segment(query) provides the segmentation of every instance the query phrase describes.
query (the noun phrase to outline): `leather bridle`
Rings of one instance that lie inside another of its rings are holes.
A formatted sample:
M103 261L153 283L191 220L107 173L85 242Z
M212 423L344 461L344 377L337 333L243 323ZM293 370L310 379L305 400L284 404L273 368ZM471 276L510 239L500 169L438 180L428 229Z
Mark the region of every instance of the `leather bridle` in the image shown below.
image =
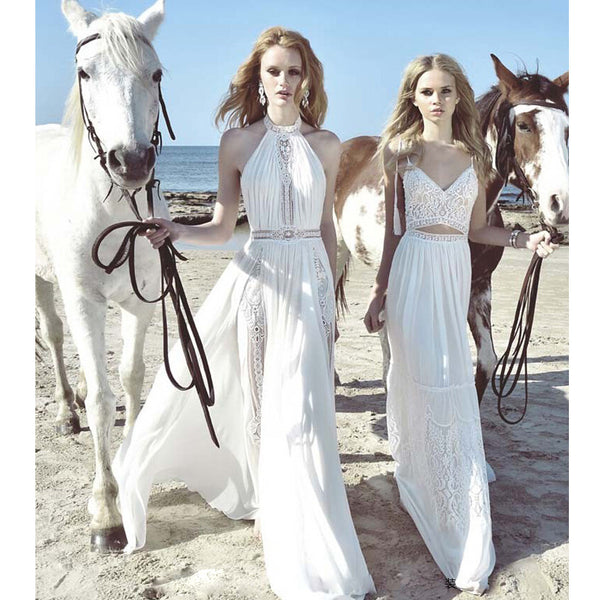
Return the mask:
M506 350L495 366L491 379L492 389L497 398L497 408L499 416L508 424L517 424L523 419L526 413L529 399L528 392L527 351L533 325L541 269L542 259L538 254L534 253L523 282ZM505 101L499 108L493 121L498 131L498 142L496 150L496 161L497 169L506 185L511 170L515 175L522 194L516 199L527 197L535 209L538 205L537 198L525 174L519 164L514 153L514 136L508 113L515 106ZM507 417L502 407L502 400L512 394L520 377L522 369L524 373L524 406L519 417L513 420ZM542 100L532 102L519 102L518 105L542 106L562 110L568 114L568 107ZM565 237L557 229L540 221L541 227L551 233L551 243L559 243ZM512 384L508 384L512 376Z
M82 73L78 71L78 82L82 117L88 134L88 139L92 147L97 153L94 158L99 160L102 168L108 176L111 184L105 200L109 197L114 187L121 189L121 197L126 199L137 220L116 223L103 230L94 242L92 249L92 261L108 274L128 261L132 290L141 302L150 303L161 302L163 331L163 355L166 374L173 385L180 391L185 391L195 388L200 400L212 441L219 448L219 443L208 409L215 402L213 381L204 349L176 267L176 258L188 260L176 250L169 238L158 249L161 268L161 293L156 299L149 299L143 296L138 286L135 271L135 243L139 235L144 233L150 228L157 228L156 225L144 223L136 202L135 197L141 187L131 192L118 184L113 180L106 164L106 152L88 114L83 97L81 86ZM168 334L166 307L166 296L171 299L176 316L181 345L186 364L191 375L191 383L186 386L179 383L173 375L169 359ZM109 234L120 228L129 228L113 258L107 263L103 263L99 257L100 246ZM157 157L162 149L162 135L158 128L161 109L171 138L175 139L158 80L159 106L151 139ZM153 191L155 186L158 194L160 189L160 181L155 178L155 168L145 186L148 215L154 216ZM98 32L81 40L77 45L75 55L82 46L101 37Z
M493 120L498 136L495 158L496 168L505 186L512 171L515 175L517 186L522 192L516 200L526 197L535 209L538 205L537 197L527 177L518 162L514 150L514 125L509 117L510 110L518 106L546 107L561 110L568 115L568 107L564 104L559 104L542 99L534 101L520 101L515 105L506 100L502 101L498 107Z

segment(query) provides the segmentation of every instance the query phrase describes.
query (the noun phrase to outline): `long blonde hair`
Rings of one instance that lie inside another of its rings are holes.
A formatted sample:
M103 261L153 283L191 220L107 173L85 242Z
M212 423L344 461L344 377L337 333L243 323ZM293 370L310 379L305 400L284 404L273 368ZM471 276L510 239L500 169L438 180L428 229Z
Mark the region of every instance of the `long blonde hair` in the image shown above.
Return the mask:
M419 78L426 72L436 68L454 76L459 101L452 116L452 126L455 143L473 157L474 167L479 179L484 182L491 176L492 162L491 153L481 131L479 118L473 91L459 63L447 54L437 54L417 57L406 67L400 88L396 105L383 132L379 143L378 150L383 161L384 151L397 136L398 140L398 150L392 153L394 162L411 154L422 155L423 120L419 110L413 103Z
M286 48L295 49L300 53L302 60L302 80L296 92L295 102L299 107L302 119L314 127L320 127L324 120L327 108L327 97L324 90L322 65L315 55L308 40L297 32L277 26L268 29L261 33L248 57L238 69L229 86L228 92L218 108L215 118L216 126L222 120L227 128L238 126L244 127L264 117L266 110L259 102L258 86L260 79L260 65L262 57L269 48L276 45ZM300 100L308 89L308 106L302 107Z

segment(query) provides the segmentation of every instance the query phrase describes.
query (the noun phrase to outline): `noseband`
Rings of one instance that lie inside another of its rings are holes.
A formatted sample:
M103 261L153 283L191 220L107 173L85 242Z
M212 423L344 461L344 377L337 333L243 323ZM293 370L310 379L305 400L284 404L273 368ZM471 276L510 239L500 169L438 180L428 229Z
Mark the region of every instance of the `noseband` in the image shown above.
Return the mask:
M155 226L144 223L134 198L141 188L136 189L131 193L113 180L106 164L106 153L86 110L81 87L82 74L78 72L78 80L82 118L88 133L88 140L97 154L94 158L99 158L101 166L112 182L105 201L115 186L120 188L130 207L138 220L115 223L102 231L95 241L92 248L92 261L108 274L128 261L132 290L142 302L151 303L161 302L163 330L163 355L166 374L173 385L180 391L196 389L213 443L219 448L219 444L208 409L215 402L213 382L205 352L176 267L176 257L182 260L188 260L176 250L169 238L158 248L161 268L161 293L156 299L149 299L143 296L137 283L135 272L135 242L140 234ZM166 305L167 295L171 299L176 316L182 350L191 378L190 384L186 386L179 383L173 375L169 360L168 335ZM109 234L118 229L127 227L127 231L118 250L108 263L103 263L99 257L99 250L102 243ZM159 80L158 87L160 107L158 111L151 140L158 157L162 149L162 136L158 126L161 108L171 138L175 140L162 95ZM155 168L145 186L148 214L154 217L153 202L153 188L160 189L160 181L154 177ZM100 38L100 34L96 33L81 40L77 45L75 55L86 44Z

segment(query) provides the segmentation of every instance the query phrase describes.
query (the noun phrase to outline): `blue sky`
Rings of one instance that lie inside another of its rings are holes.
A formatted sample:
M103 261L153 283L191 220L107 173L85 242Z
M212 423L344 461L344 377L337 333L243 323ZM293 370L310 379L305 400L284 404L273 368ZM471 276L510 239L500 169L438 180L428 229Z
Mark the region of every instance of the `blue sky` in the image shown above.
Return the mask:
M216 108L237 68L249 53L255 39L262 30L277 24L299 31L308 38L324 66L329 109L325 125L343 140L359 135L380 133L393 106L404 68L411 59L420 54L443 52L453 55L465 68L476 95L485 92L496 80L489 53L493 52L513 71L523 64L535 71L538 60L540 72L550 77L556 77L568 69L568 2L564 0L456 0L432 0L425 2L397 0L314 0L289 2L281 0L210 2L179 0L167 0L165 20L155 40L155 47L167 71L162 87L179 145L217 145L221 135L212 122ZM73 54L75 42L61 13L59 0L37 0L36 8L36 124L60 121L65 100L74 78ZM89 0L82 5L95 12L116 9L137 16L152 4L152 0Z

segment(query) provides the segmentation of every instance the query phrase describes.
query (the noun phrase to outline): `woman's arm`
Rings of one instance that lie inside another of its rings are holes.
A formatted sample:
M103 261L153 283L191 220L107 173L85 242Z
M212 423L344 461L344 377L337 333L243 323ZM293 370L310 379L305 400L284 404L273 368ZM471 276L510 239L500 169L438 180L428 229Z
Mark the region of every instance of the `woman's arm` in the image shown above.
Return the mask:
M243 134L240 129L233 129L225 132L222 137L219 149L219 185L212 220L206 223L198 225L187 225L173 222L165 219L155 218L145 220L145 222L157 224L159 229L149 229L145 234L154 248L160 247L168 236L172 242L177 241L198 245L216 245L226 243L232 236L237 220L240 192L240 175L237 158L242 140L240 138Z
M335 187L339 167L341 148L340 140L332 132L320 132L319 156L322 162L326 178L326 192L321 222L320 227L321 231L321 235L328 257L333 279L335 284L337 252L337 240L333 216L334 207Z
M502 228L488 225L487 223L485 186L480 183L479 186L478 196L474 205L471 218L469 234L469 239L475 243L499 246L510 246L512 231ZM559 246L550 241L551 237L549 231L543 231L532 234L525 232L518 232L513 239L516 248L527 248L537 253L542 258L546 257L554 251Z
M378 318L384 307L392 261L397 246L402 236L394 234L394 213L396 200L395 195L395 187L396 169L391 150L387 147L384 152L384 159L386 167L384 171L385 222L385 230L382 257L372 290L364 320L366 329L370 334L379 330L383 327L383 322ZM399 180L397 189L398 200L403 206L403 187Z

